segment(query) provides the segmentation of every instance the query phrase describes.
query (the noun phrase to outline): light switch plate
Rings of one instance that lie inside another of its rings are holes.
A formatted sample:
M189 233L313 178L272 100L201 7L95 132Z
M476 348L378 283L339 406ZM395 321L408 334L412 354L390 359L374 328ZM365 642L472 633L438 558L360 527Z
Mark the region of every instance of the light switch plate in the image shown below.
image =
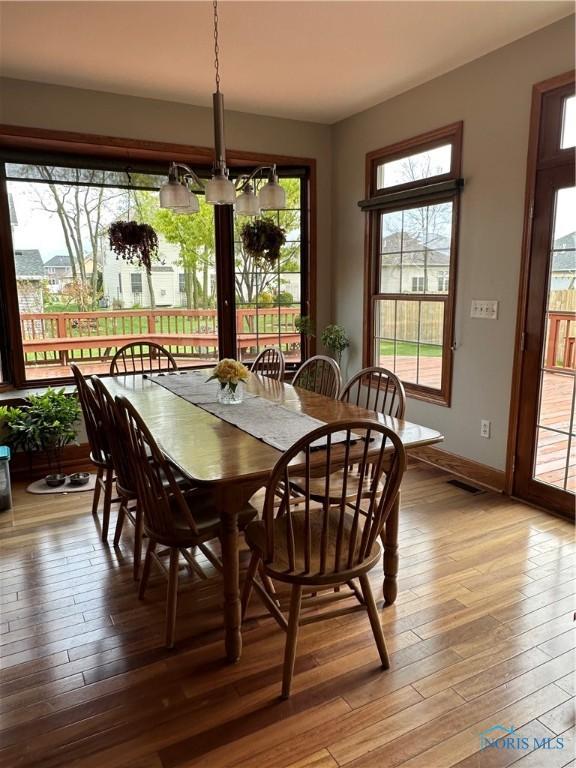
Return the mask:
M474 318L489 319L493 320L497 319L498 313L498 301L494 300L472 300L470 317Z

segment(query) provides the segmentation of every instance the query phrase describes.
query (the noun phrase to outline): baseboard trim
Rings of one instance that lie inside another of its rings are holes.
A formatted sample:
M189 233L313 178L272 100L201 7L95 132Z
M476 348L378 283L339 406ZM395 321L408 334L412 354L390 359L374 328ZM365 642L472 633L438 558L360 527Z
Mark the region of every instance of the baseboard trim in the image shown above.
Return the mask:
M18 481L27 481L31 482L49 473L50 469L46 455L42 452L34 453L31 461L27 454L16 452L10 462L10 473L13 480ZM62 469L66 474L93 469L89 458L90 448L88 444L66 446L63 450Z
M457 455L433 446L424 446L410 450L410 457L422 462L429 464L469 481L474 484L504 494L506 477L505 472Z

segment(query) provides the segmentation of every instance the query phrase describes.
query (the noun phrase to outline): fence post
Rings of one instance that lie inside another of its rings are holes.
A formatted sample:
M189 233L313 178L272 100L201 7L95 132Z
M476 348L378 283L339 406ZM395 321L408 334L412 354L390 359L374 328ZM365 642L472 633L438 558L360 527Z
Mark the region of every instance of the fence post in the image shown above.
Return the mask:
M62 314L57 314L57 336L60 338L68 338L67 329L66 316ZM67 350L61 350L59 353L59 361L61 366L67 366Z

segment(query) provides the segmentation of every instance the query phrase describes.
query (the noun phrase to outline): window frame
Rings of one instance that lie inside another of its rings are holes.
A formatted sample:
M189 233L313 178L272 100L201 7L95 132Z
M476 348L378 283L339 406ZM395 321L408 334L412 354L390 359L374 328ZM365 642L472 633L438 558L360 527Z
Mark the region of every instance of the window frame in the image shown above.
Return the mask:
M43 162L37 158L45 154L44 162L50 164L58 156L69 163L80 164L87 159L97 163L120 162L125 166L138 161L157 165L167 171L170 162L176 160L196 167L204 165L209 176L214 149L202 147L31 128L0 124L0 355L3 377L0 383L0 390L60 385L64 386L72 382L72 377L27 379L21 334L6 179L3 166L11 152L18 157L18 162ZM289 177L291 167L303 171L301 238L301 314L316 317L316 244L317 232L316 159L233 150L227 150L227 160L231 170L274 164ZM225 256L229 252L230 258L216 258L216 275L220 328L219 357L236 357L236 345L232 206L215 206L215 237L217 253ZM302 361L315 353L315 339L302 336L301 347Z
M358 204L366 213L365 234L364 317L363 352L363 366L376 365L374 324L376 315L376 302L384 300L409 301L442 301L444 305L444 323L442 343L442 366L440 388L435 388L403 380L407 396L447 407L451 405L454 338L454 317L455 311L460 209L460 191L463 185L461 177L463 122L460 121L389 146L369 152L366 156L366 199ZM435 204L452 201L452 220L448 293L383 293L379 292L380 274L380 259L379 248L382 213ZM452 145L450 172L383 189L377 187L378 168L382 163L416 154L448 143Z

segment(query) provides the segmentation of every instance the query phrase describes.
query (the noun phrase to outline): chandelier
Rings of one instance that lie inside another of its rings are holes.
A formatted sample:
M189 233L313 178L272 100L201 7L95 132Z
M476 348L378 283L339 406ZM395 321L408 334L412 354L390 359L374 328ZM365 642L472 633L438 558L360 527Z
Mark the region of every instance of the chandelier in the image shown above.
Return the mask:
M174 213L185 214L197 213L201 208L196 192L204 192L206 202L215 205L234 205L237 214L251 216L259 215L263 210L282 209L286 206L285 192L279 183L275 165L257 167L249 174L240 175L235 184L229 179L229 170L226 164L226 155L224 135L224 106L223 95L220 90L217 0L213 0L214 53L215 79L216 88L213 99L214 137L215 155L212 177L209 181L202 180L196 172L187 165L179 162L171 162L167 182L163 184L159 191L160 207L172 210ZM257 190L258 181L263 179L266 172L269 180Z

